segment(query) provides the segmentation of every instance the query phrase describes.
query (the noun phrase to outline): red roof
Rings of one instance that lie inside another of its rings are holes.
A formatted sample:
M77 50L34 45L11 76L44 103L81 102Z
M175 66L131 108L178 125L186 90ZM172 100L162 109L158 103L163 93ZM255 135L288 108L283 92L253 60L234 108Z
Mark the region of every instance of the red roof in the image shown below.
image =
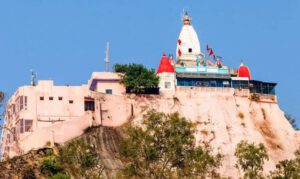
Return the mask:
M167 72L174 73L174 68L171 64L168 58L165 54L163 54L161 59L159 67L158 66L157 74L164 72Z
M241 64L238 69L238 77L247 77L250 81L251 79L250 71L248 67L243 65L244 64Z

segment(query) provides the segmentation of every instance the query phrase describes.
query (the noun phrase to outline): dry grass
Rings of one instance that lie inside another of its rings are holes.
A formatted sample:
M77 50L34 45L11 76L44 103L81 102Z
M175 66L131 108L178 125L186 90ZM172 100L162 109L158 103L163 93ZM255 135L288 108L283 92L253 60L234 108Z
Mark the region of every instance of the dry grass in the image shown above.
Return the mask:
M260 124L259 128L262 135L270 148L275 149L273 150L280 149L281 151L282 147L280 143L278 143L278 138L276 134L276 133L273 132L270 126L270 123L268 122L264 122Z
M201 130L200 133L206 136L208 135L208 131L206 130Z
M243 122L240 124L244 127L246 127L246 124Z
M241 119L244 119L244 114L241 112L239 112L237 116Z
M45 144L46 147L50 147L51 145L51 141L47 141Z
M194 127L198 127L197 126L202 124L204 122L198 121L196 121L192 123L193 128Z
M231 130L231 127L227 125L226 124L226 129L227 131Z
M262 114L265 121L266 119L266 113L264 108L261 108Z

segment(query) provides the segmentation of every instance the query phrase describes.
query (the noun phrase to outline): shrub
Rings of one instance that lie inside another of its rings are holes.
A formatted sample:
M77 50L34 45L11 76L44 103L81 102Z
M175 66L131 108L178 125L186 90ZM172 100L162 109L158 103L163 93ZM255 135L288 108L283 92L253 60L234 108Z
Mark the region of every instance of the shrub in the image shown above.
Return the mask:
M270 172L269 178L280 179L292 178L293 179L300 178L300 149L298 149L295 153L295 159L287 160L280 161L277 165L276 163L276 168L275 170Z
M100 176L102 174L104 165L102 163L101 159L94 148L89 145L85 144L82 140L74 140L59 149L59 161L64 165L68 166L69 169L78 175L77 177L84 177L91 176L91 174L96 173Z
M47 141L45 144L46 147L50 147L51 145L51 141Z
M291 115L285 113L285 115L284 113L285 117L294 129L295 130L299 130L296 123L296 119Z
M173 95L173 100L174 104L176 104L180 103L180 101L178 97L174 96Z
M44 158L42 161L41 169L41 173L48 175L52 175L62 171L62 169L60 165L53 159L49 158Z
M91 168L95 166L96 164L95 156L91 155L93 154L89 152L84 153L81 157L81 167L86 168Z
M241 111L240 113L239 111L238 116L240 119L244 119L244 115Z
M55 174L48 178L51 179L70 179L70 176L69 175L65 173L60 172L56 174Z
M252 94L251 95L251 100L255 101L259 101L260 99L260 98L259 94L254 93Z
M254 179L259 178L263 178L263 172L262 174L263 169L264 161L269 159L267 152L263 144L261 144L261 143L257 145L253 143L249 143L245 141L241 141L237 146L235 151L235 155L237 159L236 167L243 170L244 172L244 178Z
M23 179L36 179L34 171L32 167L30 166L26 166L22 172L21 174L22 178Z

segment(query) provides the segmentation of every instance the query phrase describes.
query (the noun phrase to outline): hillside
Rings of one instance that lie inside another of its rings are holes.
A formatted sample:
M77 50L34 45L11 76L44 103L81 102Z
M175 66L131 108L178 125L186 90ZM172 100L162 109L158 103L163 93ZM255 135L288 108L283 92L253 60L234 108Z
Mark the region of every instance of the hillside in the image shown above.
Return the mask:
M178 111L180 114L193 122L197 129L195 134L197 144L205 143L209 143L213 152L222 154L222 165L220 169L221 175L236 178L241 175L241 172L235 168L236 159L234 153L237 144L242 140L258 143L263 143L267 149L270 159L265 164L265 172L274 169L276 163L281 160L292 158L294 153L299 146L300 139L298 132L294 130L284 116L277 103L255 101L243 96L236 95L233 90L211 90L199 91L202 89L192 89L178 90L175 95L164 96L140 95L128 95L124 96L110 95L106 95L94 96L101 102L103 110L103 125L116 127L121 126L130 121L136 125L140 125L144 118L144 114L151 109L166 113L170 113ZM90 132L82 135L84 129L89 124L85 118L72 121L68 121L62 125L56 124L47 130L51 131L55 129L55 139L58 144L60 138L76 138L85 141L85 143L94 147L104 164L105 168L103 176L106 178L112 178L123 165L117 156L118 150L119 133L114 129L106 127L94 129ZM21 157L23 162L16 160L10 160L14 163L1 163L1 170L6 172L1 172L3 176L14 176L25 164L33 164L35 166L35 171L38 175L38 164L34 164L44 155L38 150L25 155ZM76 130L81 132L65 133L66 129L74 131ZM47 139L39 139L44 144ZM34 134L32 139L37 139ZM28 137L28 142L32 138Z
M128 97L105 96L104 100L108 110L107 114L112 120L117 119L117 115L122 111L127 111L128 116L130 113L130 108L129 104L133 104L133 114L132 119L135 124L140 124L144 115L148 109L155 109L160 112L169 113L178 111L181 115L192 121L197 127L196 137L197 143L208 142L215 153L221 153L223 156L223 163L221 169L221 173L226 176L236 177L241 174L235 167L236 158L234 156L235 146L242 140L246 140L250 142L263 143L267 149L270 159L265 165L265 172L274 169L276 163L281 160L292 158L294 153L299 146L299 133L293 129L280 109L277 103L271 102L262 102L250 100L248 97L234 95L232 90L222 91L199 91L199 89L187 89L189 90L177 91L175 95L168 97L145 97L130 96ZM119 107L114 107L117 101Z
M87 145L91 146L101 160L101 176L105 178L112 178L116 175L118 170L123 166L122 162L118 159L118 155L117 155L119 147L118 148L120 136L116 129L105 127L99 127L95 128L92 128L82 135L69 142L82 142ZM28 175L33 173L40 178L48 178L42 171L42 163L43 159L48 158L54 155L57 155L59 146L52 148L44 148L37 150L33 150L23 156L15 157L7 161L0 163L0 178L8 179L17 178L23 178L26 174ZM76 178L81 178L83 171L75 170L72 171L72 167L77 167L75 166L79 164L74 163L73 165L67 166L63 165L62 168ZM95 167L93 170L99 169L95 165Z

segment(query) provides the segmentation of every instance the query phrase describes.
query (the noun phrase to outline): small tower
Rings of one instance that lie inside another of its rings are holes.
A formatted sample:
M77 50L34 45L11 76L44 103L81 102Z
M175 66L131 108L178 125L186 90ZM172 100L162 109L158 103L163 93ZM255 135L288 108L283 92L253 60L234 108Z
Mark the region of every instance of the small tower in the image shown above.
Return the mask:
M165 95L170 94L170 95L174 94L175 90L175 77L174 66L172 66L167 56L163 53L157 72L157 77L158 75L160 79L159 82L160 94Z

